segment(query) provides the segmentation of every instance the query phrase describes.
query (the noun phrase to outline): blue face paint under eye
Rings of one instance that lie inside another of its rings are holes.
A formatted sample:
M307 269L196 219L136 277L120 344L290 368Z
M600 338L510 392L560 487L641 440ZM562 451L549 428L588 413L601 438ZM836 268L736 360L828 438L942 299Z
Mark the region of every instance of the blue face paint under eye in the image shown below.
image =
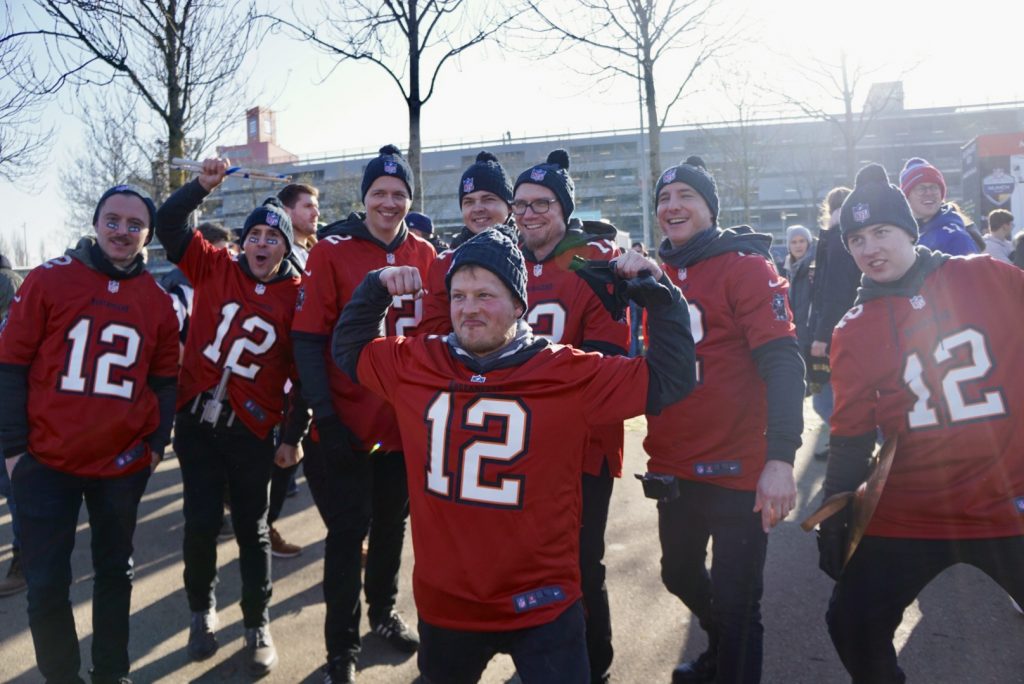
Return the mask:
M133 233L138 233L142 231L142 229L140 226L130 225L128 228L128 232Z

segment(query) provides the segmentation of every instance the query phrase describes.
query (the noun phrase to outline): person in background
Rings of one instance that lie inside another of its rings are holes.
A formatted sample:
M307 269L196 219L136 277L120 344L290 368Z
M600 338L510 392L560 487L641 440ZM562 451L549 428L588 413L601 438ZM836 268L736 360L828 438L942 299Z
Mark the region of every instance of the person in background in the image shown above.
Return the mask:
M809 350L810 342L809 313L811 304L813 281L814 276L813 269L816 250L816 244L809 230L801 225L794 225L787 228L787 254L783 264L783 273L790 282L788 297L793 316L801 351Z
M937 168L921 158L916 157L908 160L900 174L900 187L907 199L920 230L919 245L954 256L978 253L979 249L974 238L969 234L962 215L951 202L946 202L947 187L943 175Z
M438 253L448 250L450 246L446 243L434 232L432 219L427 215L417 212L410 212L406 217L406 223L410 231L433 245Z
M1001 209L997 209L990 212L988 216L989 233L984 237L985 243L985 253L1005 263L1013 263L1011 257L1014 250L1014 245L1011 239L1014 227L1014 217L1011 212Z
M833 396L828 370L829 347L835 326L854 302L861 277L860 271L839 238L838 224L840 206L851 190L843 185L830 190L822 204L819 222L821 227L816 252L811 308L809 314L809 326L811 338L808 361L808 381L812 395L812 406L823 422L823 445L815 448L814 459L821 461L827 460L828 427L833 407Z
M0 581L0 598L13 595L25 590L27 586L21 568L19 530L16 514L16 505L11 490L10 481L5 468L0 473L0 495L4 496L11 512L12 526L12 558L5 578ZM23 281L22 277L15 272L6 256L0 254L0 335L6 321L10 306L13 302L18 289Z

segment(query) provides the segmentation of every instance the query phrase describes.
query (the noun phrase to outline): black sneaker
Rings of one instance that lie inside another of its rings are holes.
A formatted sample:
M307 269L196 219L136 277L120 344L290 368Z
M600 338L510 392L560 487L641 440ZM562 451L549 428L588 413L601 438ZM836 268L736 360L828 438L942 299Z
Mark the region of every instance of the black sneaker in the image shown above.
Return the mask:
M263 625L256 628L246 628L245 637L247 657L247 667L249 674L255 677L260 677L266 675L274 668L278 659L268 625Z
M324 667L324 675L323 684L354 684L355 680L356 666L354 661L344 656L338 656L330 659Z
M187 650L189 657L195 661L204 660L215 654L219 647L215 633L218 623L218 618L215 609L202 612L192 612L191 621Z
M414 653L418 650L419 642L418 636L412 631L398 613L393 609L381 620L376 622L371 619L371 627L374 634L378 635L399 651L406 653Z
M711 683L715 681L717 668L717 656L709 651L705 651L695 660L679 664L674 670L672 676L672 684Z

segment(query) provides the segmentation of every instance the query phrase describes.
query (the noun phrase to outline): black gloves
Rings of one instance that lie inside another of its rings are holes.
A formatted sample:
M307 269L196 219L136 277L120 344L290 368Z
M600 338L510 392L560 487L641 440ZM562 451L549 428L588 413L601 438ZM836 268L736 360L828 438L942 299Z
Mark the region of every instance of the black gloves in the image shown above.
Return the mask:
M666 306L671 304L673 300L672 292L666 287L657 281L645 271L641 271L641 275L626 281L626 292L628 297L644 308L648 308L652 306Z
M354 446L358 444L358 440L355 436L341 421L335 414L324 418L316 419L315 423L319 438L319 446L327 455L329 459L334 460L341 468L346 469L357 467L366 460L365 454L357 452Z

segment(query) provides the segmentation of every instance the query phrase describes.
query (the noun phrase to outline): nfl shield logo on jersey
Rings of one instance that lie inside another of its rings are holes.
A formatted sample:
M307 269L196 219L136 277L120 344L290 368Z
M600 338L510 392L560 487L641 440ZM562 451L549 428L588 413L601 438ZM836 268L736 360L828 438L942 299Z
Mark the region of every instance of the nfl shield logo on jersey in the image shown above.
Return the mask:
M397 173L397 166L396 162L392 161L384 161L384 173L393 175Z
M678 278L681 282L687 278L687 269L685 268L680 268L678 272Z
M544 179L546 175L546 171L544 169L536 168L531 171L530 176L531 180L540 182Z
M916 295L910 299L910 303L913 309L920 310L924 308L926 304L926 301L922 295Z
M858 203L852 207L852 215L855 221L859 223L863 223L870 219L870 206L866 203Z
M543 265L539 263L534 265L533 271L534 277L540 277L543 272Z
M474 180L472 177L468 177L463 180L463 192L467 194L474 191Z
M112 293L117 293L119 290L119 282L115 280L108 281L108 292Z
M255 293L259 295L261 295L265 293L266 289L265 285L262 283L258 283L255 287Z

